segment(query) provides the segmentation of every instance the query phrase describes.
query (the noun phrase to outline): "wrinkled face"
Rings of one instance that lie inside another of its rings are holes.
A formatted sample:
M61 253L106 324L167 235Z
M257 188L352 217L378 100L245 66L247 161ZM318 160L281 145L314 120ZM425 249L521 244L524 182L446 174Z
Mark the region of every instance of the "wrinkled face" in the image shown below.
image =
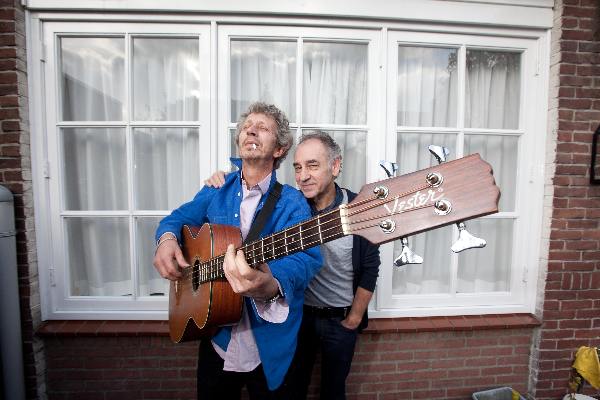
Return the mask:
M257 160L262 159L267 160L269 159L274 160L282 155L283 149L277 146L276 134L277 128L276 122L270 117L264 114L258 113L253 113L248 115L242 126L238 139L238 145L240 157L244 160Z
M295 153L293 166L295 171L295 179L299 188L307 199L317 200L328 191L334 190L334 180L340 171L340 159L334 160L333 165L330 166L328 149L317 139L310 139L298 145Z

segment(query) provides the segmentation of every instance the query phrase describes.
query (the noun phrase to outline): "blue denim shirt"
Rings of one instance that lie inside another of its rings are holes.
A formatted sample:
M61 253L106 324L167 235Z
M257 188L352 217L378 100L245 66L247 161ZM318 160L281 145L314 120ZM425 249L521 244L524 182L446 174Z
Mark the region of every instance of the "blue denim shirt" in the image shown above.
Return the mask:
M279 281L289 307L288 318L282 323L270 323L259 317L256 310L249 299L245 301L255 339L269 388L272 390L280 386L292 360L296 347L298 330L301 322L305 287L323 264L318 247L313 248L269 262L269 266L274 277ZM156 239L167 232L173 232L181 243L181 229L184 224L198 226L207 222L235 226L239 227L240 222L239 211L242 198L241 160L231 160L240 170L227 175L223 186L219 189L204 186L196 195L193 200L179 207L161 221L156 232ZM304 197L300 192L288 185L283 185L281 196L275 207L271 216L265 223L260 236L265 236L282 230L310 218L311 211ZM231 328L221 328L212 340L226 351L230 338ZM256 213L262 208L268 196L268 192L261 197ZM276 180L276 174L274 170L269 187L270 192Z

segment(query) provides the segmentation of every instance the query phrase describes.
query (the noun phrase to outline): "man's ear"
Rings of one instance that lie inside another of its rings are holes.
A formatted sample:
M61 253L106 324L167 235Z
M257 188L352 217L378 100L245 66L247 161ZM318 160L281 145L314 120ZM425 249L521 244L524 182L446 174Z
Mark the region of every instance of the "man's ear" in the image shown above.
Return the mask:
M340 174L341 170L341 158L337 157L339 158L337 158L333 160L332 169L332 173L334 177L336 177Z
M282 147L278 147L273 154L273 158L277 159L278 158L279 158L284 154L287 149L288 148Z

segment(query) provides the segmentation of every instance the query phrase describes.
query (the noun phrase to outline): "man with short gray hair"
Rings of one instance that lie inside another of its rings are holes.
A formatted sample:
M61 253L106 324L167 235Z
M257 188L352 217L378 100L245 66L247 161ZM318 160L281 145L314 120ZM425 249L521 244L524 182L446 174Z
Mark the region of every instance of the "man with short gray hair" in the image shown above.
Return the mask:
M310 282L305 293L304 313L299 335L298 347L288 378L298 399L306 399L316 355L320 348L321 355L320 398L330 400L345 399L345 382L350 370L358 332L365 328L368 322L367 309L375 287L380 261L378 247L359 236L350 235L339 238L320 246L324 266ZM340 188L335 182L342 170L342 156L340 146L326 133L319 130L302 135L296 150L293 163L296 183L309 202L313 216L325 213L353 200L357 195L347 189Z

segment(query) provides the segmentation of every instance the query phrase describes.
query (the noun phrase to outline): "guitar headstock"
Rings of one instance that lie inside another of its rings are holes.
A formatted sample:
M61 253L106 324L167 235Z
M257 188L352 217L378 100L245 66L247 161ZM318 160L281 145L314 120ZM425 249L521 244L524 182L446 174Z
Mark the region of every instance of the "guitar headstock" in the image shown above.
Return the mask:
M499 190L495 183L491 166L480 158L479 153L404 175L365 185L354 200L342 209L344 233L362 236L374 244L380 244L432 229L498 212Z

